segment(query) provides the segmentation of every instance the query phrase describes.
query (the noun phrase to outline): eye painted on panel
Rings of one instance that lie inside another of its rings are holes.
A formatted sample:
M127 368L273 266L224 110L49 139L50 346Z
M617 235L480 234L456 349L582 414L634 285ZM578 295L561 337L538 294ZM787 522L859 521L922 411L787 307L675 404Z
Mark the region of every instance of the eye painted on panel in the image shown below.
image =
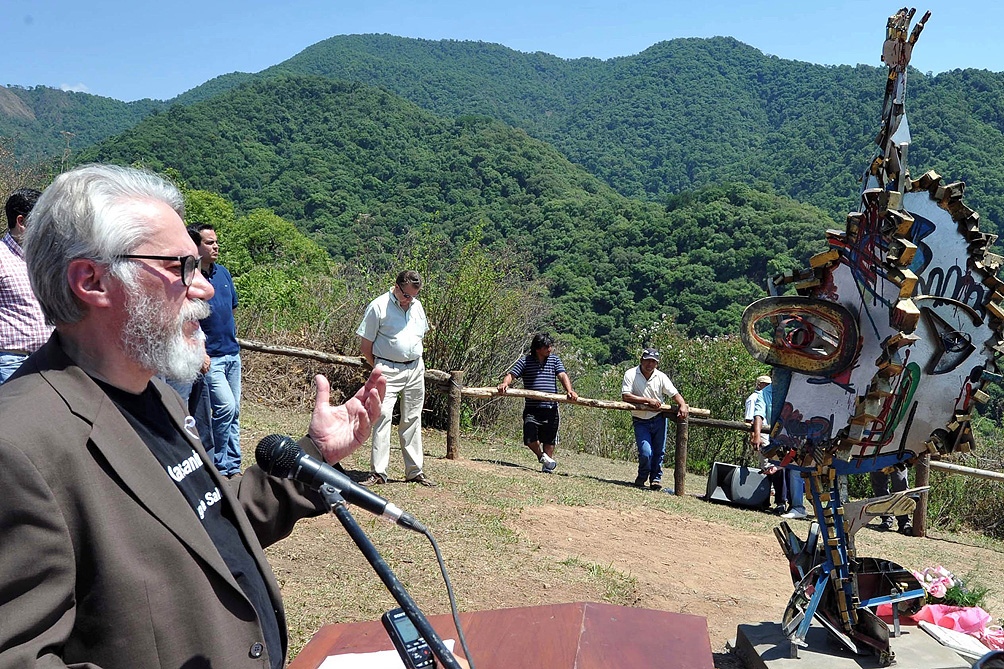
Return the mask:
M743 343L752 357L767 364L814 375L834 375L844 370L851 364L858 350L859 334L857 323L849 311L838 303L805 297L783 296L764 298L748 306L743 313L740 332Z
M927 354L929 358L924 368L927 373L933 375L945 374L958 368L977 350L973 342L974 336L978 337L983 326L983 322L978 313L966 304L954 299L924 296L913 299L922 315L917 332L921 339L915 346L919 355Z

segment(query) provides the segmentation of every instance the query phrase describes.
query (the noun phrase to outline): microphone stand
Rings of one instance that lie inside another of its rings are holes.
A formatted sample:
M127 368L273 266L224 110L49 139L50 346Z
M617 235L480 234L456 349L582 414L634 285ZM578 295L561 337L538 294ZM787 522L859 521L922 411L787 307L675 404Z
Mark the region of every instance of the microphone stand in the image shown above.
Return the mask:
M371 565L381 580L429 645L434 654L444 667L451 669L462 669L453 654L445 645L410 595L404 588L347 508L347 503L338 490L329 484L319 487L319 491L334 514Z

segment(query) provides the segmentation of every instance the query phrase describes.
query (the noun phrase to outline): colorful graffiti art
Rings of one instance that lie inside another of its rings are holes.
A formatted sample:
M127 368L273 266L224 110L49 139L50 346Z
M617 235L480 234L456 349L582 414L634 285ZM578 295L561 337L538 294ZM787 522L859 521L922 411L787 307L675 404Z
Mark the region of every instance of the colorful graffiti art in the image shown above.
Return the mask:
M912 180L906 164L911 135L905 111L907 65L930 12L912 27L915 10L903 8L888 20L882 58L889 68L876 156L864 173L859 210L848 215L844 231L827 231L828 250L810 259L810 268L773 279L769 296L749 306L743 315L742 336L750 355L772 366L771 458L801 471L811 495L816 517L804 542L784 522L775 532L790 562L795 589L782 623L794 646L803 645L811 622L815 618L854 653L875 654L883 666L893 662L888 626L871 611L878 603L893 603L896 612L911 612L921 605L923 591L907 570L889 561L856 556L854 532L876 514L912 512L917 489L857 503L841 499L838 475L870 472L911 464L927 452L945 454L972 448L970 420L974 404L987 400L984 385L999 380L993 354L1004 351L1000 334L1004 312L1004 283L996 275L1003 258L988 251L996 237L980 232L978 214L963 204L964 183L946 183L932 171Z

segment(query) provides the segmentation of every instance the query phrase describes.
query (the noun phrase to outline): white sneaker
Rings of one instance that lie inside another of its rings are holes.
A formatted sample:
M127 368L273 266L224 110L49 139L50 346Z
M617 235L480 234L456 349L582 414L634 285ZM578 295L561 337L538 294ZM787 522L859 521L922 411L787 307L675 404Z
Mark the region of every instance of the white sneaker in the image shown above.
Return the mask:
M788 512L781 515L780 517L786 519L805 519L807 516L806 511L792 510Z
M546 454L542 454L539 461L542 465L542 472L547 473L552 473L555 469L557 465L557 461Z

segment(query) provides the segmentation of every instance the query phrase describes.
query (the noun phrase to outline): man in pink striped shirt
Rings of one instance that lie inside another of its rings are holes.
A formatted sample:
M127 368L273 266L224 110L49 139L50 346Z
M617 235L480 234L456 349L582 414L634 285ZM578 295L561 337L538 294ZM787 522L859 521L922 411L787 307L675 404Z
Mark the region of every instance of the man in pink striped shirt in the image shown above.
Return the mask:
M41 193L36 189L22 188L13 192L6 202L5 209L8 222L8 231L0 240L0 383L5 382L20 366L27 356L47 341L53 328L45 322L45 318L31 288L21 242L24 234L28 215Z

